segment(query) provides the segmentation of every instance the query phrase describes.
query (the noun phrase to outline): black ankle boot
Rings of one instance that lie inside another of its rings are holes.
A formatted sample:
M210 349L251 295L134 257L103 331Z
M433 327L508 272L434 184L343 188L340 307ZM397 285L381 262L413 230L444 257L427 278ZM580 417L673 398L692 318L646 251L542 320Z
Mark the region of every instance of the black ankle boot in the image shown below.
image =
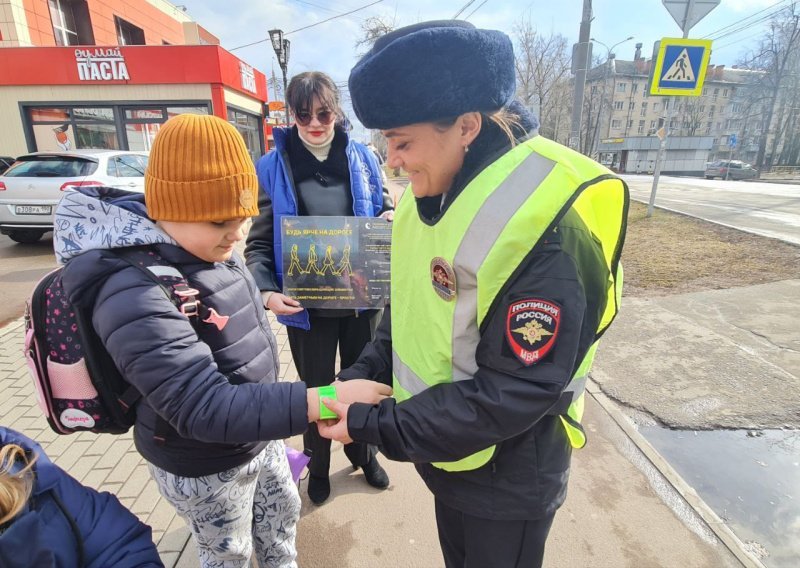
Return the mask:
M366 482L371 486L376 488L383 489L387 488L389 485L389 479L387 474L380 464L378 463L377 459L374 455L369 462L362 467L365 477Z
M308 482L308 495L312 502L318 505L326 501L330 495L330 482L328 477L317 477L309 473Z

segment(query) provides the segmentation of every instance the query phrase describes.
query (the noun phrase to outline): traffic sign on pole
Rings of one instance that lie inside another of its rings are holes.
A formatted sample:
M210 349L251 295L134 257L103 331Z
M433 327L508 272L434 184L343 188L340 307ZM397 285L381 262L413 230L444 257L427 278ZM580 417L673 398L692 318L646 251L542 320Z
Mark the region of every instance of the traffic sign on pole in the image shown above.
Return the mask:
M673 38L663 38L660 42L658 54L654 67L653 80L650 89L650 94L658 96L700 96L711 52L711 40L704 40Z
M734 134L730 134L728 138L728 145L732 148L736 148L737 144L737 136L734 132Z
M690 29L721 3L721 0L662 0L662 3L684 33L686 37Z

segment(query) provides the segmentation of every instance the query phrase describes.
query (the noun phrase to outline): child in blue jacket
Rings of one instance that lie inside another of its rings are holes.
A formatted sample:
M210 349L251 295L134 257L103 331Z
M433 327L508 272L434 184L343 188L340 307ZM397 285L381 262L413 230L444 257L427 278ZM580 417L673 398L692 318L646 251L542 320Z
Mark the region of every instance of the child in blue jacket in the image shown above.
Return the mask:
M72 304L91 309L93 327L125 379L143 395L137 406L134 440L161 492L186 521L195 539L202 567L248 567L253 551L261 567L295 567L295 534L301 503L289 469L282 439L304 432L319 416L319 393L300 382L280 382L276 341L270 329L258 290L233 246L244 238L247 219L257 214L257 178L242 136L227 122L217 117L185 114L174 117L162 126L152 146L146 175L144 196L106 188L85 188L65 194L56 212L54 243L58 259L65 263L62 284ZM133 266L114 251L130 246L144 246L157 262L146 268L156 276L183 278L200 300L199 315L177 309L168 292L142 268ZM363 380L359 386L337 389L339 399L375 402L389 393Z
M140 521L111 494L85 487L48 459L39 444L19 432L0 426L0 566L7 568L51 568L71 566L86 568L163 568L151 536L151 529Z

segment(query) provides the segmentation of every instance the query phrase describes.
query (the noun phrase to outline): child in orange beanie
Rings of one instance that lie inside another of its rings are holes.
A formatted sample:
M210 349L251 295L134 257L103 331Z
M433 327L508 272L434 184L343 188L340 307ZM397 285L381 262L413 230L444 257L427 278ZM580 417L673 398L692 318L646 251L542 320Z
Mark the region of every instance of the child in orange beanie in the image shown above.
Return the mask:
M185 114L165 122L154 142L145 179L145 196L108 188L84 187L65 195L57 210L54 243L59 261L66 264L62 284L72 303L91 302L93 327L125 379L142 394L136 409L135 442L161 492L187 522L196 541L201 567L248 566L253 552L261 567L296 567L295 532L301 503L289 469L282 439L301 433L319 417L319 393L302 382L279 382L278 350L256 287L234 246L244 238L246 220L258 213L255 169L240 134L229 124L218 117ZM336 387L339 400L375 403L392 392L389 388L370 381L352 381ZM136 267L121 249L136 247L150 258ZM175 295L193 300L176 305Z

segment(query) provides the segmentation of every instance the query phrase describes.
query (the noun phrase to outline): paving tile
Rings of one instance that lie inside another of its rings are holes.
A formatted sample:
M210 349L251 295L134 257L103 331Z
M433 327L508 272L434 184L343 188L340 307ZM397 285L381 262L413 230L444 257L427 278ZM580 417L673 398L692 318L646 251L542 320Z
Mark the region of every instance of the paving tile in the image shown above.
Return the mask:
M131 510L136 514L145 517L151 513L154 509L161 497L155 482L151 480L139 494L131 508Z
M91 444L91 442L87 440L81 440L79 439L70 444L68 448L58 456L53 461L63 469L71 473L71 468L84 457L85 451Z
M151 480L151 478L147 467L142 463L135 467L125 482L119 494L120 498L125 497L130 497L137 498L142 492Z
M177 563L174 568L197 568L198 564L198 557L196 547L194 540L190 538Z
M103 486L106 478L111 470L94 468L84 475L81 481L84 485L100 490Z
M109 435L98 435L91 447L86 451L87 455L96 455L100 456L105 454L112 445L117 444L124 438L108 434Z
M113 442L103 454L98 462L98 468L104 468L113 469L118 464L125 454L134 448L132 442L125 440L117 439L114 444Z
M168 527L176 515L174 508L168 502L163 499L159 499L153 509L147 517L145 522L152 527L154 535L154 541L159 542Z
M177 552L164 552L162 553L159 549L159 554L163 563L166 568L176 568L181 555ZM195 563L191 568L196 568L198 563Z
M88 477L91 472L95 471L96 464L99 459L99 456L91 456L84 454L68 469L70 474L82 483L85 483L84 479Z
M134 470L142 461L141 456L135 452L129 452L124 454L118 462L113 468L107 479L108 482L116 482L125 483L127 479L131 476Z
M158 544L159 551L172 552L180 553L185 548L187 541L190 537L190 533L183 519L176 515L165 532Z

